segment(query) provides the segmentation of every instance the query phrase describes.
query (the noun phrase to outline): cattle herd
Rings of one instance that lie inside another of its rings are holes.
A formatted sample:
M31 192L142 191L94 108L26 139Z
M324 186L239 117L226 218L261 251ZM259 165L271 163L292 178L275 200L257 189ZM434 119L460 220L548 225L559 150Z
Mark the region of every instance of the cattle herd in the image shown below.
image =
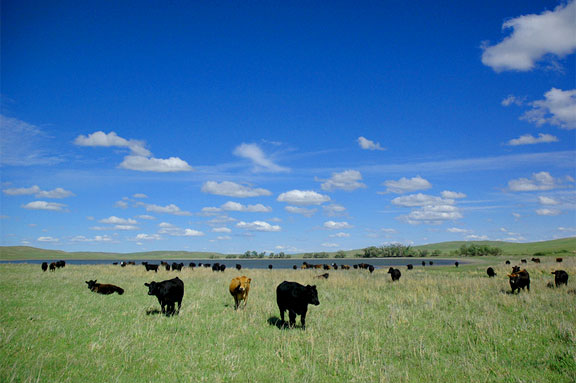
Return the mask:
M305 328L308 305L319 305L318 293L315 286L305 286L295 282L284 281L276 287L276 298L282 322L284 323L284 313L288 311L289 327L295 326L296 316L300 315L302 328ZM143 285L148 288L148 295L156 296L161 307L161 313L167 316L178 314L180 310L184 293L184 282L177 277L172 279L159 282L152 281ZM245 308L252 279L245 276L233 278L229 286L229 291L234 300L234 309ZM508 276L512 294L521 290L530 291L530 276L528 271L517 266L513 266L512 271ZM360 263L352 266L332 264L311 264L304 261L300 269L337 270L363 269L373 273L375 268L372 264ZM90 291L105 295L116 293L120 295L124 294L124 289L115 285L97 283L97 280L85 281ZM157 272L160 267L164 267L168 271L182 271L184 263L170 263L151 264L147 262L142 262L146 270ZM559 287L563 285L567 285L569 276L565 270L556 270L552 272L554 276L554 284L548 282L548 287ZM223 264L197 263L191 262L189 266L192 270L196 267L210 268L215 272L224 272L227 267ZM43 262L41 266L43 271L53 271L66 265L65 261L57 261L49 263ZM402 275L399 269L390 267L388 271L393 282L398 281ZM486 271L489 279L497 275L493 267L488 267ZM314 278L328 279L330 273L323 273ZM135 265L135 262L120 262L120 266ZM531 262L540 263L540 258L532 258ZM243 267L236 263L235 267L239 272ZM415 267L411 264L407 264L407 270L411 270ZM556 258L556 262L562 262L562 258ZM528 263L523 258L520 263ZM510 265L510 261L506 261L505 265ZM456 262L454 266L458 267L460 263ZM422 260L422 267L427 264ZM292 269L299 269L295 264ZM268 269L272 269L272 265L269 265ZM429 261L430 266L434 263Z

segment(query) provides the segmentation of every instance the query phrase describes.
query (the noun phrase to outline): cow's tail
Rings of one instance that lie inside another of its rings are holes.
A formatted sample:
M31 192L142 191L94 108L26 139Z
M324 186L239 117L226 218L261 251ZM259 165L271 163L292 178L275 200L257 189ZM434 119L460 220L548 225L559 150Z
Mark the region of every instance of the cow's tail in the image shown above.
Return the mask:
M124 289L121 288L116 286L116 290L115 291L120 295L122 295L124 293Z

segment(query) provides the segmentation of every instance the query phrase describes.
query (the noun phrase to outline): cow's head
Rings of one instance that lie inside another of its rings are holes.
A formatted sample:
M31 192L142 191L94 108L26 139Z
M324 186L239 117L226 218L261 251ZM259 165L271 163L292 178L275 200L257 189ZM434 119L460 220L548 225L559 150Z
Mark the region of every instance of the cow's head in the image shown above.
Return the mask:
M387 273L392 274L394 270L394 268L390 267Z
M313 286L307 285L306 288L306 301L311 304L315 305L319 305L318 295L317 290L315 285Z
M148 295L155 295L159 290L158 284L155 282L153 281L149 283L144 283L145 286L148 287L149 291L148 290Z
M94 286L95 287L97 280L91 280L89 281L85 281L85 283L87 283L89 289L92 290Z

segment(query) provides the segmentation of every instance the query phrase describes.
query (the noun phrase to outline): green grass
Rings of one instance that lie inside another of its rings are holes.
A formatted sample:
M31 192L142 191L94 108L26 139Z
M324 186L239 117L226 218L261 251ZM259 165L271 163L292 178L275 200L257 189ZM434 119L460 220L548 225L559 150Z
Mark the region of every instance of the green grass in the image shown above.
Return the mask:
M485 273L486 264L455 267L429 267L406 271L399 282L393 284L384 270L377 270L374 274L358 271L332 271L328 280L313 279L317 272L298 270L243 270L253 281L246 309L235 313L227 285L237 272L213 273L208 270L148 273L140 266L122 268L111 266L68 266L55 272L42 273L38 265L0 265L0 382L319 382L574 382L576 378L576 296L567 292L575 287L576 257L569 257L561 266L546 258L541 265L528 264L532 282L532 292L510 295L503 260L493 261L498 277L490 280ZM274 323L279 314L275 301L275 288L283 279L318 285L320 305L309 307L306 330L277 328ZM176 274L185 282L186 288L181 315L169 318L158 315L147 315L147 310L159 308L156 298L148 296L142 283L172 278ZM124 295L103 296L89 292L84 281L91 279L117 284L126 290ZM553 279L550 270L559 266L571 275L568 288L550 289L544 286Z
M226 254L210 252L164 251L125 253L83 252L66 252L58 250L49 250L23 246L0 246L0 260L4 260L75 259L132 260L210 259L225 259ZM443 252L442 256L448 256L450 252L458 249L465 244L475 244L501 248L504 255L518 255L531 256L536 253L545 253L542 255L550 255L563 256L576 254L576 237L548 241L527 243L518 243L487 241L477 241L469 242L463 241L445 242L414 247L418 249L439 250ZM347 257L352 257L356 254L363 254L363 249L345 251ZM293 254L291 258L302 259L304 254ZM332 259L336 252L328 253Z

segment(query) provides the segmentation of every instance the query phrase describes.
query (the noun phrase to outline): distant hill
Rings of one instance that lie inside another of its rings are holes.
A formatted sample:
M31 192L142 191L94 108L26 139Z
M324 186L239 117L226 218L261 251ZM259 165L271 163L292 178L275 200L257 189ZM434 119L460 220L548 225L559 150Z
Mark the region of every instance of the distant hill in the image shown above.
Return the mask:
M143 259L156 260L225 258L226 254L210 252L166 251L161 251L126 253L88 252L68 252L57 250L49 250L24 246L0 246L0 260L64 259L97 259L124 260ZM501 248L504 255L533 255L537 253L541 255L567 254L576 255L576 237L546 241L526 243L518 243L495 241L456 241L414 246L417 249L425 249L430 251L439 250L445 257L452 251L457 250L463 245L484 245ZM362 249L345 251L347 257L352 257L356 254L363 253ZM295 254L292 258L300 258L304 254ZM335 252L329 255L334 257Z

